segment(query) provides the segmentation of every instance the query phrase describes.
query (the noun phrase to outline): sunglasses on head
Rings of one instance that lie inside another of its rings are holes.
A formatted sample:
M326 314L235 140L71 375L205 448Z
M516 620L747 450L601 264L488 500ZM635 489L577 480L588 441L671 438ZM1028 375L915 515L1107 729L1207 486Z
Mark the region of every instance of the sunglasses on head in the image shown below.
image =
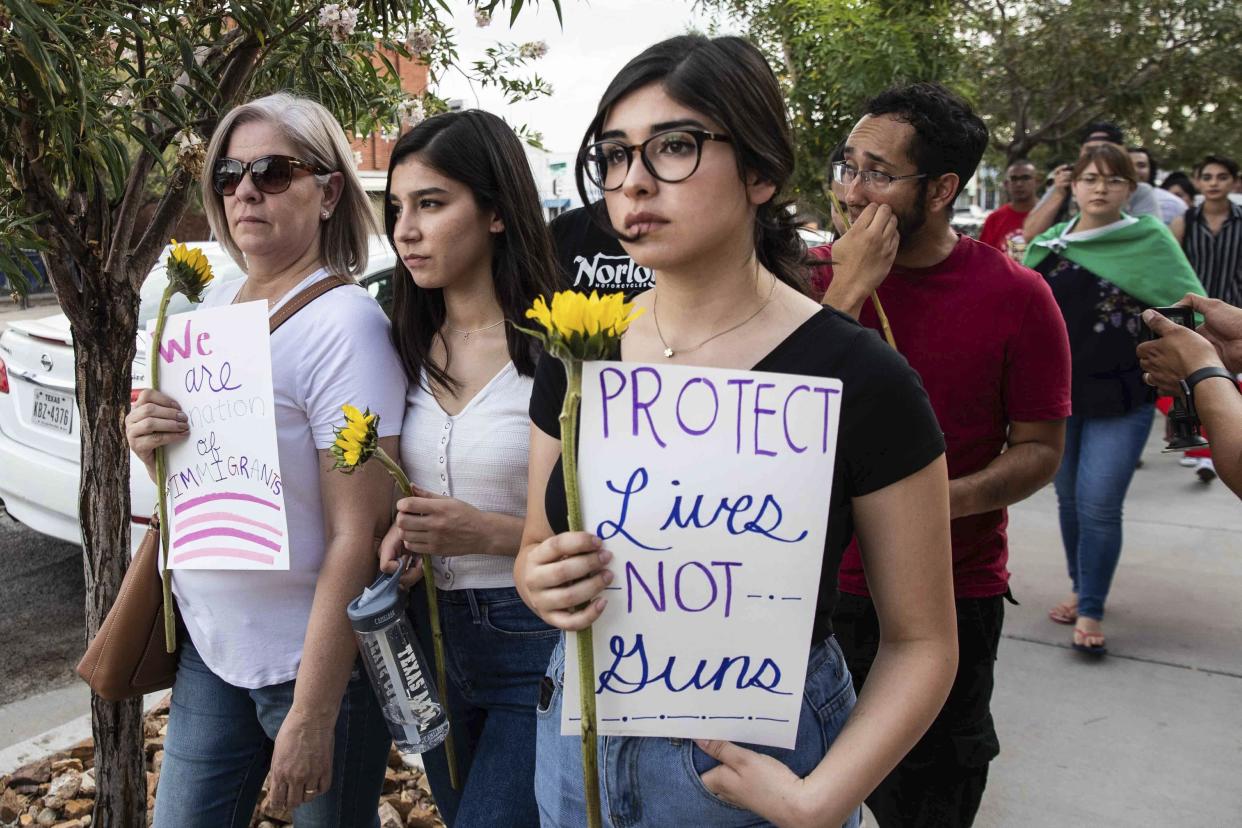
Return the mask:
M248 171L256 188L267 194L280 194L290 187L295 170L302 170L311 174L322 175L330 172L317 165L293 157L281 155L268 155L246 162L228 158L220 158L215 162L212 172L212 183L214 191L223 196L233 195Z

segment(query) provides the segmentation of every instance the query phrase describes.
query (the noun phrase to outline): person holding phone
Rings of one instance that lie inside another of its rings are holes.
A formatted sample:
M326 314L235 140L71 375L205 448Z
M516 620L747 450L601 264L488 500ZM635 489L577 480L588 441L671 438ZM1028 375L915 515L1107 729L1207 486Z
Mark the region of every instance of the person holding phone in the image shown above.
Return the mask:
M1220 300L1188 294L1178 304L1203 315L1204 323L1194 330L1179 326L1154 310L1145 311L1142 318L1157 338L1139 345L1137 353L1145 382L1167 394L1180 394L1182 380L1190 388L1199 419L1212 436L1217 471L1223 483L1238 496L1242 498L1242 394L1238 393L1236 377L1242 370L1242 310Z
M1134 163L1121 146L1107 142L1086 148L1071 172L1073 194L1081 211L1077 217L1049 229L1033 241L1024 262L1045 276L1065 319L1072 359L1071 397L1073 412L1068 421L1063 459L1054 481L1072 594L1048 613L1053 621L1074 625L1073 648L1096 656L1108 652L1102 626L1105 604L1122 548L1122 506L1138 460L1150 432L1154 409L1151 390L1143 383L1135 351L1141 326L1140 315L1149 307L1167 305L1186 292L1202 294L1203 289L1171 232L1154 216L1133 217L1122 212L1138 184Z

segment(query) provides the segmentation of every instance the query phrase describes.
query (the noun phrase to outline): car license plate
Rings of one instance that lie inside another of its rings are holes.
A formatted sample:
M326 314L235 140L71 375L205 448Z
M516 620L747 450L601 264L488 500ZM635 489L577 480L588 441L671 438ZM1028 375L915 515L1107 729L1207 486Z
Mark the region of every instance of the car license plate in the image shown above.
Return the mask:
M70 395L56 392L41 388L36 388L33 405L32 418L36 424L68 434L72 432L73 402Z

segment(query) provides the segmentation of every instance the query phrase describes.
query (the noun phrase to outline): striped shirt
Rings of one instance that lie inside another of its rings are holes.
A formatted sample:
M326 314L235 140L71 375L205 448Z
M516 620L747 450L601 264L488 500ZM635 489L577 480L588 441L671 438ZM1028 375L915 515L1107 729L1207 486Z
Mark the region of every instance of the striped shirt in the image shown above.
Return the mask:
M1200 279L1208 296L1242 308L1242 206L1231 202L1230 211L1219 231L1213 234L1203 216L1202 205L1186 210L1182 246L1191 265Z

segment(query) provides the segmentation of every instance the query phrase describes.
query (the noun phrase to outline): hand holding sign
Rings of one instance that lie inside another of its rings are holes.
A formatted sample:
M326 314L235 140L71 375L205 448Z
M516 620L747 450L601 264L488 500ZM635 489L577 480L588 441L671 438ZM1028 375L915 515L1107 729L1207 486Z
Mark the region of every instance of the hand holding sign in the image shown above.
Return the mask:
M603 548L599 538L587 532L570 532L556 535L542 542L528 553L523 561L524 571L520 580L524 583L527 602L546 623L567 631L580 631L590 627L608 604L603 592L613 580L613 574L604 568L612 559L612 554Z

